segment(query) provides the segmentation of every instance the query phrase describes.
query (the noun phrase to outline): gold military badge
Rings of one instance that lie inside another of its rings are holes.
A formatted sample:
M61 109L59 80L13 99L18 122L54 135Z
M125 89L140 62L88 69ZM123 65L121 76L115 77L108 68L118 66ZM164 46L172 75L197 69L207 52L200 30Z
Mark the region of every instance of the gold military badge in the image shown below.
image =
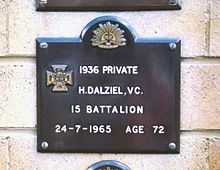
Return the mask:
M124 30L120 29L118 24L112 24L109 22L104 23L106 24L99 24L99 27L93 31L93 36L91 40L92 42L92 46L96 46L100 48L106 49L110 49L117 48L120 46L125 46L126 44L126 40L124 36Z

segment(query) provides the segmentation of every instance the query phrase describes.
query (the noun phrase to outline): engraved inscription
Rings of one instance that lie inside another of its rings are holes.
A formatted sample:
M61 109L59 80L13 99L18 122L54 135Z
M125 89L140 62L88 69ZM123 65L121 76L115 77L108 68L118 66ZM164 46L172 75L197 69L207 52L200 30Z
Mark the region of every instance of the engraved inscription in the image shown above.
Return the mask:
M179 153L179 142L180 82L180 59L181 41L173 39L150 39L137 36L130 26L124 22L119 22L121 19L110 16L106 16L95 19L87 25L82 32L79 38L41 38L37 39L37 87L38 135L37 148L39 152L86 153ZM130 170L126 166L122 166L117 161L112 164L104 162L100 165L95 163L89 170ZM46 41L48 48L41 48ZM171 48L171 44L176 48Z

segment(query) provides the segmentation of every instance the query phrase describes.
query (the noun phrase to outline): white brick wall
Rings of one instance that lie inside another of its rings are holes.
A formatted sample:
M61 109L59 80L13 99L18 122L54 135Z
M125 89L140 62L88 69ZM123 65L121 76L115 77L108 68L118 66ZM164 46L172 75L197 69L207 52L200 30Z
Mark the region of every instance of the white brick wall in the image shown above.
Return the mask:
M206 34L209 16L207 0L183 0L183 9L180 11L171 11L149 12L108 12L102 13L104 12L60 12L58 13L54 12L46 13L34 12L35 8L35 0L12 0L9 4L10 13L9 14L9 55L22 55L35 56L35 38L39 36L51 36L74 37L78 36L85 25L94 18L104 15L113 15L118 16L126 20L129 24L133 26L136 31L140 36L149 37L176 37L182 40L183 44L182 56L187 57L203 56L207 55L208 51L205 33Z
M55 169L60 170L86 170L89 166L95 162L102 160L108 160L115 159L125 163L133 170L163 170L184 170L188 169L199 170L208 170L208 139L200 135L185 135L183 134L181 138L181 155L159 155L147 154L149 155L141 154L42 154L36 153L35 149L36 143L36 139L33 135L23 136L17 136L9 138L11 164L11 168L14 169L18 168L28 170L32 169L45 170L51 170Z
M220 85L220 62L215 62L209 61L187 61L182 63L181 86L181 130L204 129L220 129ZM36 72L35 59L20 58L18 59L13 58L9 60L7 59L0 59L0 89L1 93L0 104L0 127L35 127L36 123Z
M0 116L0 170L28 170L32 169L45 170L55 169L62 170L84 170L93 163L101 160L110 159L114 159L126 163L133 170L220 170L220 58L220 11L220 0L183 0L183 9L180 11L159 11L137 12L35 12L35 0L0 0ZM88 22L97 17L104 15L113 15L121 17L131 25L141 37L146 37L153 38L158 37L175 37L182 40L181 96L181 155L126 154L41 154L36 152L36 72L35 49L35 39L40 36L63 37L74 37L78 36L83 28Z

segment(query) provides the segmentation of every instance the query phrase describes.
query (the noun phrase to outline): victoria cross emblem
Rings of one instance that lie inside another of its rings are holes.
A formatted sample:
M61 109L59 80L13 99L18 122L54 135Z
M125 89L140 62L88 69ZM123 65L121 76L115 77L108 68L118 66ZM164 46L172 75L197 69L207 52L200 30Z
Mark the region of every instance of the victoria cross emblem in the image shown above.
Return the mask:
M73 85L72 72L74 71L67 71L67 65L53 65L51 66L53 70L54 71L47 71L47 86L53 86L52 91L55 92L67 92L68 90L67 84L68 85Z

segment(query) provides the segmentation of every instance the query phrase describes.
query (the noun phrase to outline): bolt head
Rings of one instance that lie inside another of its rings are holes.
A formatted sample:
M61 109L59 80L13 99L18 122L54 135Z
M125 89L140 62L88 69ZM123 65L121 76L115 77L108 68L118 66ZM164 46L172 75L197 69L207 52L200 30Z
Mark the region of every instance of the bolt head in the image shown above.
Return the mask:
M48 49L48 43L44 42L40 43L40 48L46 49L47 47Z
M41 146L43 150L46 150L47 149L49 145L48 142L45 141L41 143Z
M176 43L170 43L169 46L171 50L175 50L177 47Z
M40 0L39 3L41 6L44 6L48 3L47 0Z
M176 148L176 144L175 143L171 143L170 142L169 147L171 150L175 150Z
M169 0L168 2L170 6L173 6L178 4L178 0Z

